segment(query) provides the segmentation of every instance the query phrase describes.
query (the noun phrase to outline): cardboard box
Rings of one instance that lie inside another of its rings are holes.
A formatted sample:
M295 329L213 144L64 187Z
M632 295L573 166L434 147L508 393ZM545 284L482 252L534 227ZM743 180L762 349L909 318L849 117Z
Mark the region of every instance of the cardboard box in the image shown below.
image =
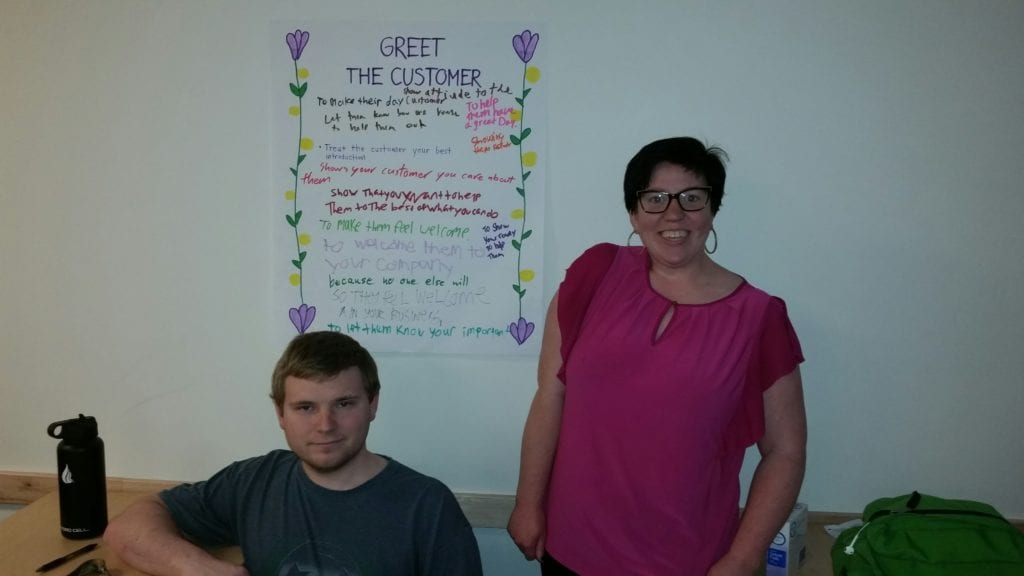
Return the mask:
M794 576L806 558L807 510L807 504L797 502L791 514L774 539L767 552L765 576Z

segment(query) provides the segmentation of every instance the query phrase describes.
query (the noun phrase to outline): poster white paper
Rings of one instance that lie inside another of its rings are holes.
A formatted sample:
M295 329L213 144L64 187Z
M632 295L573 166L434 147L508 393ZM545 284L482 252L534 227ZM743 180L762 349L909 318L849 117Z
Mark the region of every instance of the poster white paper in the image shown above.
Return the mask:
M336 330L350 334L374 352L401 351L450 353L537 354L544 306L541 284L545 182L543 40L536 26L488 24L295 22L276 26L272 44L272 84L275 262L275 318L282 331Z

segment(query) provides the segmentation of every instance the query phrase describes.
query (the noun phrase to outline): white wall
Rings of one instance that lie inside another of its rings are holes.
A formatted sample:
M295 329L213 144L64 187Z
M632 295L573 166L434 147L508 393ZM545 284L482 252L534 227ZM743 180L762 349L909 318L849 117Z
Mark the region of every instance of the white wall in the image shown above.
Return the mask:
M624 242L629 229L618 192L624 163L639 146L657 137L690 133L722 145L732 156L724 206L718 218L719 261L786 300L808 360L803 367L810 427L809 466L801 498L814 510L855 511L875 497L916 490L989 501L1010 517L1023 518L1024 354L1024 305L1017 293L1024 277L1024 157L1024 3L1007 1L733 2L520 1L435 2L113 1L71 2L7 0L0 29L0 469L51 471L56 443L45 435L46 424L83 412L99 418L110 475L178 479L204 478L226 462L284 445L265 395L278 341L270 326L271 233L267 40L271 21L307 18L541 22L545 27L549 127L545 290L550 296L569 261L594 241ZM382 406L370 447L442 479L457 490L511 493L515 487L520 432L534 386L535 361L454 356L382 355Z

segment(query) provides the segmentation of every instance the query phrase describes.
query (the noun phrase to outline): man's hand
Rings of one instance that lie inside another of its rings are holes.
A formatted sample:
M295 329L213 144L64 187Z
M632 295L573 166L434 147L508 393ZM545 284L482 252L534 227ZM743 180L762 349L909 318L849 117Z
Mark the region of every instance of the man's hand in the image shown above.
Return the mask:
M140 498L109 523L104 536L104 541L122 561L144 572L158 576L250 576L246 568L214 557L199 547L189 542L181 536L169 512L157 495L147 495Z
M249 576L249 573L245 567L224 562L218 566L207 566L202 572L192 572L193 576Z

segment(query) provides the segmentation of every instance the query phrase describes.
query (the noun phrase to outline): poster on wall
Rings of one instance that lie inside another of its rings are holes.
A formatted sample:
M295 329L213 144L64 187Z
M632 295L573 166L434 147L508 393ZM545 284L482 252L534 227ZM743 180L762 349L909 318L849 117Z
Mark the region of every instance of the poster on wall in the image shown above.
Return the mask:
M542 288L546 110L543 71L543 40L538 26L483 24L324 22L277 23L272 34L272 156L274 225L274 328L292 335L315 330L339 331L353 336L371 351L479 354L537 354L545 305Z

